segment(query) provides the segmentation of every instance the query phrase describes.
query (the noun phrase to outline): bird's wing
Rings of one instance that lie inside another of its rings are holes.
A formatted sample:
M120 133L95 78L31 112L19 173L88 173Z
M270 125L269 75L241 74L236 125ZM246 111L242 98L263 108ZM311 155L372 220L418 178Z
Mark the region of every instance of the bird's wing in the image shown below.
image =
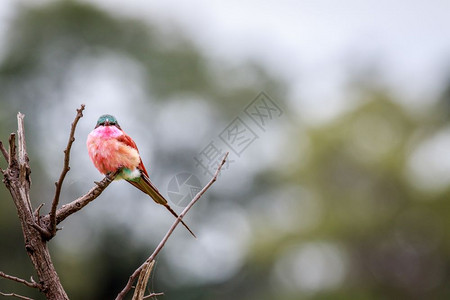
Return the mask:
M139 151L136 144L131 137L124 133L124 134L118 137L117 140L122 143L132 148L137 149L135 150L139 152ZM138 169L142 171L147 177L148 179L148 174L144 165L142 161L142 159L140 159L140 162L138 166Z

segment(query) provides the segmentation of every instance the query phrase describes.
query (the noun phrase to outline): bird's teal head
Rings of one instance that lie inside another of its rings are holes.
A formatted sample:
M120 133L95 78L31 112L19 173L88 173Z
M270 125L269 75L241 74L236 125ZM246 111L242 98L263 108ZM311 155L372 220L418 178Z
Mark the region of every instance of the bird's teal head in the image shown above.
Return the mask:
M95 128L99 127L100 126L115 126L120 129L120 127L117 120L114 116L106 114L101 116L100 116L98 120Z

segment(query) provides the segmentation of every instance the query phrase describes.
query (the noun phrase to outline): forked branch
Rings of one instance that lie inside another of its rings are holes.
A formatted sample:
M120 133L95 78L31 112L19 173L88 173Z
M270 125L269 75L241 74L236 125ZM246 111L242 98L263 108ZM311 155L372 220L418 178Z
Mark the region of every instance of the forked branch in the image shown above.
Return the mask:
M147 264L151 263L162 249L173 232L182 219L192 207L202 196L217 179L221 169L225 163L229 153L227 152L218 167L213 177L191 201L185 208L179 216L174 222L168 231L154 251L150 256L141 266L136 269L130 277L126 285L122 291L117 295L116 300L122 300L130 290L133 284L136 279L140 274Z
M55 225L57 225L67 218L67 217L76 212L80 210L92 201L98 197L115 178L116 174L109 174L103 178L100 182L96 182L96 185L92 188L84 195L73 201L69 203L64 205L55 212ZM45 224L50 221L50 215L42 216L41 222Z
M17 134L11 133L9 140L9 152L7 153L5 148L0 146L0 150L8 163L8 168L3 171L3 182L10 193L17 210L17 214L20 221L25 244L25 249L32 262L37 274L39 283L31 282L9 275L1 273L1 277L18 282L31 287L37 288L43 293L47 299L56 300L68 299L67 295L62 286L51 259L44 235L44 230L38 231L36 225L30 199L31 174L25 140L24 115L18 112L17 117L18 127ZM29 298L12 293L5 295L25 299ZM16 148L16 136L18 143Z
M8 164L8 168L1 171L4 177L3 182L10 192L20 221L25 242L25 248L32 262L38 277L38 283L33 280L29 281L0 272L0 277L15 281L30 287L39 289L50 300L69 299L62 286L53 264L48 250L47 243L56 233L56 226L72 214L80 210L99 196L114 179L117 174L109 174L81 197L63 206L58 209L59 201L63 182L69 169L70 150L74 141L75 130L85 106L81 105L72 124L68 142L64 154L64 165L58 181L56 183L56 189L50 212L44 216L38 216L42 203L33 211L29 195L31 183L29 161L26 148L24 128L24 114L17 114L18 122L17 138L18 144L16 149L16 133L11 133L9 140L9 150L5 149L4 145L0 142L0 151ZM123 299L145 267L152 263L184 216L217 179L219 173L227 158L227 152L212 179L192 200L179 216L151 255L130 277L125 287L118 295L116 299ZM0 293L0 295L26 299L31 299L14 293ZM141 286L144 290L149 273L142 277L142 282ZM156 293L145 296L140 293L142 300L162 294Z

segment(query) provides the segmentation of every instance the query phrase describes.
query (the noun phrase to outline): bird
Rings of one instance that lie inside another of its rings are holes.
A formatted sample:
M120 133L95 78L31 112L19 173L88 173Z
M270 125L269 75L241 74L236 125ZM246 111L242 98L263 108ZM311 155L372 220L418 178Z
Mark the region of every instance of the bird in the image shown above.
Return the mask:
M115 180L121 179L125 180L152 198L157 203L166 207L172 215L178 218L178 214L170 207L167 201L158 190L154 184L150 181L148 173L143 163L136 144L131 137L122 130L116 118L110 114L100 115L95 127L89 134L87 138L87 142L88 153L94 165L100 173L106 175L116 173ZM189 227L181 219L181 222L192 235L196 237Z

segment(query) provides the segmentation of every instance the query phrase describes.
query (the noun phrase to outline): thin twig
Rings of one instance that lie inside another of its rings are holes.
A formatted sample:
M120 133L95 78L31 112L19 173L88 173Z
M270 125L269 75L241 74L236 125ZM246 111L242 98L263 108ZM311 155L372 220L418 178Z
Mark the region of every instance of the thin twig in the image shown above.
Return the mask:
M229 153L227 152L212 178L203 188L191 201L185 208L179 216L174 222L164 237L154 251L150 256L140 267L136 269L130 277L126 285L122 291L118 294L115 300L122 300L132 287L133 283L139 275L146 264L154 260L155 258L162 249L169 238L177 226L185 215L217 179L217 175L218 176L222 167L225 163Z
M25 300L33 300L35 299L24 296L14 293L6 293L0 292L0 295L8 297L14 297Z
M35 223L36 222L38 226L41 226L40 217L40 210L45 204L46 203L41 203L34 212L33 214L35 219Z
M162 296L165 294L162 292L158 293L152 293L148 295L143 297L142 299L147 299L157 296Z
M36 288L40 288L40 284L39 284L35 282L30 282L26 280L13 276L3 273L5 272L0 271L0 277L21 283L29 287Z
M0 140L0 150L2 153L6 161L9 162L9 155L2 142Z
M79 120L83 115L82 112L86 106L83 103L77 111L76 117L71 125L71 130L69 136L69 138L66 149L64 151L64 165L58 181L55 183L56 187L55 195L52 204L50 214L50 219L49 230L53 236L56 234L56 212L59 201L62 185L64 180L67 173L70 169L69 163L71 146L75 140L74 136L76 127Z

